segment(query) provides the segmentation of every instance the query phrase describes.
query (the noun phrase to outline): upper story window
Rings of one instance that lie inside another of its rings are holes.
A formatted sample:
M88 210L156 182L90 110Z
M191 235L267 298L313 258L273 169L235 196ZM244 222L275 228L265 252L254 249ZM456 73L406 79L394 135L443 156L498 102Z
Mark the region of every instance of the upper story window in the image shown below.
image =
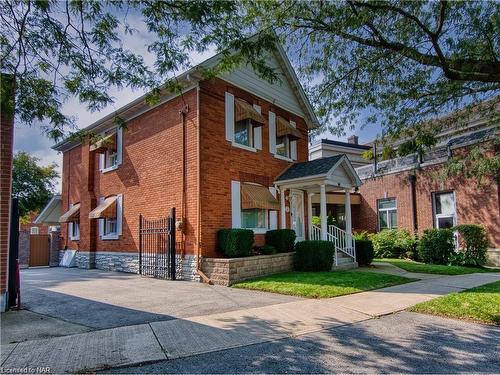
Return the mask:
M244 100L239 98L235 98L233 94L226 92L225 97L225 122L226 138L234 146L254 151L262 149L262 127L264 123L264 118L260 113L260 106L251 104Z
M289 121L280 116L276 116L274 113L270 112L270 116L269 120L270 126L269 135L271 152L276 156L290 160L297 160L297 140L303 137L300 132L296 127L296 125L293 121Z
M99 235L102 240L111 240L118 239L122 233L123 199L122 193L117 195L113 195L106 197L101 197L99 205L89 213L89 219L99 219Z
M390 229L397 229L397 212L396 199L392 198L388 198L386 199L380 199L377 201L378 217L378 222L379 230Z
M453 192L440 192L438 193L433 193L433 203L435 216L434 220L435 224L435 227L440 229L445 228L451 228L456 225L456 215L455 200L455 196Z
M99 170L104 173L105 172L116 169L122 162L123 128L114 128L102 134L98 140L90 146L90 151L94 151L99 154Z

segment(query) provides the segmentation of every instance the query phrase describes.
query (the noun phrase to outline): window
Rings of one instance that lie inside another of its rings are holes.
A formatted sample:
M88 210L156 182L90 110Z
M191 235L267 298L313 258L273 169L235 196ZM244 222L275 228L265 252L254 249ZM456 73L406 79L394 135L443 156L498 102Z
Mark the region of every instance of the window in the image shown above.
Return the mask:
M116 169L122 162L122 153L123 135L123 131L122 127L117 129L114 129L103 135L103 147L104 151L99 154L99 165L100 171L104 173Z
M70 233L70 239L73 240L79 240L80 233L79 226L79 221L75 221L70 224L70 229L69 227Z
M37 227L31 227L30 230L30 234L33 235L38 235L39 233L39 228Z
M396 199L391 198L389 199L381 199L377 201L378 213L378 222L379 230L390 229L397 229L397 214Z
M443 192L439 193L433 193L434 197L433 201L435 216L435 227L440 229L445 228L451 228L455 226L456 220L455 201L455 197L453 192Z
M117 195L111 195L105 198L103 197L100 198L100 204L93 210L89 213L89 218L99 220L99 234L102 240L117 240L122 233L123 202L123 197L122 193Z
M237 121L235 124L234 142L243 145L250 147L253 147L253 127L250 119L243 119L245 120Z
M267 210L263 209L241 209L241 227L248 229L263 228L267 228Z
M104 221L104 231L103 235L106 236L117 235L117 219L116 217L114 218L107 218L103 219Z
M276 154L287 158L290 158L290 141L288 137L289 136L283 136L279 137L276 137Z

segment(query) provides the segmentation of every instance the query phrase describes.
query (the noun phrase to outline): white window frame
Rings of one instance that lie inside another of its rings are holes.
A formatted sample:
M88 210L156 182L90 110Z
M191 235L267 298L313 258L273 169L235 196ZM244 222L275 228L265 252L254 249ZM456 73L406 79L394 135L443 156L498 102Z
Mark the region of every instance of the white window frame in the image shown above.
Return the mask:
M232 141L233 146L242 148L254 151L256 152L257 150L254 146L255 142L254 141L254 131L253 126L250 120L246 119L246 130L248 135L249 145L244 145L246 144L239 143L235 140L236 136L236 127L237 123L235 121L234 125L233 138L234 136L233 143Z
M277 128L275 124L273 133L270 132L270 136L274 138L272 143L274 148L274 152L272 152L275 158L286 161L291 162L297 160L297 149L296 151L297 144L297 140L290 140L289 136L287 135L283 137L284 139L286 151L286 156L278 154L277 148L279 147L277 143L278 139L277 132ZM289 120L289 122L292 126L296 128L296 122ZM274 115L274 122L276 118Z
M38 227L34 226L36 227L31 227L30 230L30 235L38 235L39 233L39 227Z
M68 236L71 241L79 241L80 239L80 225L79 221L72 221L68 223ZM69 206L71 209L74 205L75 204L70 204Z
M117 194L116 207L116 218L112 220L116 221L116 232L108 233L107 232L108 227L110 219L99 219L99 235L102 240L118 240L122 234L123 216L123 194ZM105 197L100 197L100 203L104 202Z
M396 212L396 219L398 214L397 203L397 199L395 198L380 198L382 199L377 199L377 220L378 230L381 231L387 229L397 229L398 227L397 218L395 225L393 225L391 215L389 214L392 210ZM380 209L379 204L380 202L387 201L391 201L391 200L395 202L395 207L393 208L384 208ZM387 220L387 227L383 228L381 228L380 217L380 212L385 212L385 213Z
M122 164L123 156L123 128L121 127L113 128L113 129L102 135L103 136L111 134L116 133L116 153L110 153L107 149L104 154L99 154L99 169L101 173L106 173L115 170ZM114 163L110 165L109 160L113 156L115 159Z
M436 192L432 192L432 200L434 219L434 227L439 229L439 219L446 218L452 218L453 224L453 226L457 226L456 200L456 196L454 191L440 191ZM451 194L453 198L453 214L437 214L437 204L436 206L437 196L444 194Z

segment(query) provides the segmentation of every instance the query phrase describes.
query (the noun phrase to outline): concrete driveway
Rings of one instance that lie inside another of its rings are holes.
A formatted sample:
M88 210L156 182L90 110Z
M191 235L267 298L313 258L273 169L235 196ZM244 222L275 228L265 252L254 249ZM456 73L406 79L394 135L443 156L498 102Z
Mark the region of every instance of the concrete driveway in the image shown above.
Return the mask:
M295 297L216 286L199 283L146 278L132 274L94 270L58 268L42 268L21 270L22 295L22 307L36 313L60 319L70 323L81 325L94 329L102 329L197 316L276 304L299 300Z

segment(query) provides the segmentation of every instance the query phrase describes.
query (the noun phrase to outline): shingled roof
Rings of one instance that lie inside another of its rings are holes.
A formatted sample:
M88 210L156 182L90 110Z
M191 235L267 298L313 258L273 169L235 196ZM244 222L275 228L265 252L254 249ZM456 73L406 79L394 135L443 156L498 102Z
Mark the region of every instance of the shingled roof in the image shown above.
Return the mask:
M325 158L317 159L305 162L302 162L294 164L279 176L276 181L282 181L313 176L327 174L336 163L345 155L342 154L337 155Z

